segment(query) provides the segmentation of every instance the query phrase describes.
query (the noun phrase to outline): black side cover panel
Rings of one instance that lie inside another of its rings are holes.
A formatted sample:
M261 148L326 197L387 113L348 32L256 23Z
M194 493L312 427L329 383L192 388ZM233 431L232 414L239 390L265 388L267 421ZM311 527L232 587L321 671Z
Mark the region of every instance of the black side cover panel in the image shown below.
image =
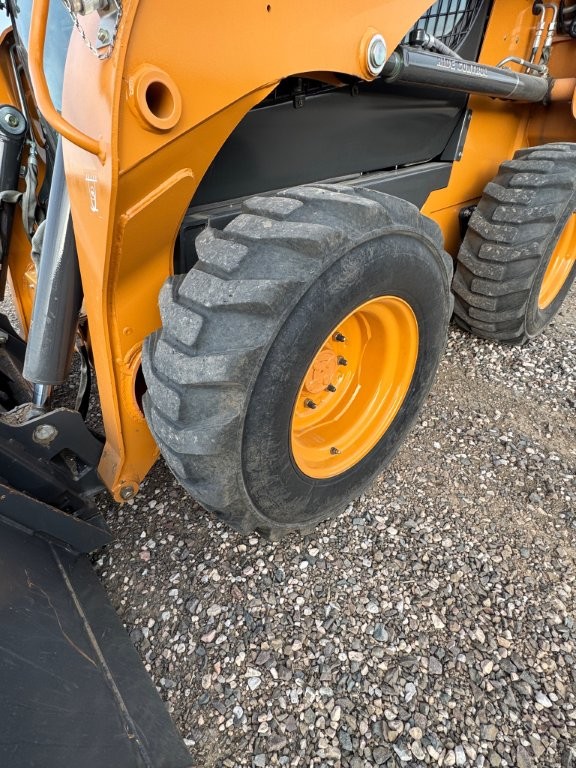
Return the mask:
M86 557L74 555L26 532L3 523L0 517L0 766L7 768L60 768L76 766L83 768L185 768L191 765L191 759L175 730L167 712Z
M360 86L359 91L346 87L307 97L302 107L296 110L291 101L269 105L250 111L229 138L205 175L192 202L193 207L315 181L429 161L441 155L453 132L466 102L466 96L450 95L431 98L416 91L399 93L380 83Z

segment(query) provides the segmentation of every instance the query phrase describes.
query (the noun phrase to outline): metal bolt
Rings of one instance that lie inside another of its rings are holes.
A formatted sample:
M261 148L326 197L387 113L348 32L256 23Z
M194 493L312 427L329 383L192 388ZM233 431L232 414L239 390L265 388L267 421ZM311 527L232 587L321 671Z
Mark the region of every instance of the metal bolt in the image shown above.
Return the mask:
M307 399L304 401L304 405L309 408L311 409L315 409L317 408L317 404L313 401L311 399Z
M339 356L337 361L339 366L345 366L347 365L347 361L344 357L340 356Z
M330 453L333 455L337 455L340 454L340 450L339 449L335 447L331 447L330 449Z
M97 36L98 41L103 45L107 45L110 41L110 36L109 32L105 29L99 29Z
M42 445L48 445L58 436L58 430L52 424L41 424L34 429L33 436L33 440Z
M87 15L95 11L102 11L107 10L110 4L108 0L71 0L70 7L73 13L81 15Z
M8 340L8 334L0 329L0 346L7 344Z
M134 486L130 485L124 485L120 490L120 495L123 500L128 500L134 497L136 491Z
M373 36L368 46L367 53L367 65L371 74L375 75L379 75L384 67L387 55L387 48L384 38L379 34Z
M332 384L330 384L325 388L330 392L334 392L336 391L336 387Z
M10 127L15 128L19 126L19 120L17 116L13 113L9 112L4 117L5 122L6 122Z
M336 332L333 336L333 339L338 342L344 342L346 341L346 337L341 333L340 332Z

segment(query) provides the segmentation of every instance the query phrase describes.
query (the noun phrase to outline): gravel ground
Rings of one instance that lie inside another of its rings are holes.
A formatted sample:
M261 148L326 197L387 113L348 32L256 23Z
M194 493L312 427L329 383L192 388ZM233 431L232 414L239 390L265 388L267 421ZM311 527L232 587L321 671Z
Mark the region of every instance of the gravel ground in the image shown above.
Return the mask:
M293 535L275 544L229 531L187 498L162 463L157 464L136 500L122 507L102 502L117 541L97 559L97 569L134 642L186 740L195 765L208 766L493 766L576 766L576 295L574 291L553 326L523 349L500 347L451 329L447 353L421 419L392 465L345 514L303 539Z

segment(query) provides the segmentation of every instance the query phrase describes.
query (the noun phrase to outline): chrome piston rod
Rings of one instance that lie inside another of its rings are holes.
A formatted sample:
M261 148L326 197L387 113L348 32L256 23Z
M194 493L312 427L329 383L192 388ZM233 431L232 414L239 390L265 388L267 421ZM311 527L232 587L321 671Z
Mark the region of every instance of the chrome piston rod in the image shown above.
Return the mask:
M45 405L52 385L63 383L67 377L74 348L74 342L82 299L82 289L64 169L61 138L59 139L53 173L33 311L23 371L24 377L34 385L34 404L41 407Z

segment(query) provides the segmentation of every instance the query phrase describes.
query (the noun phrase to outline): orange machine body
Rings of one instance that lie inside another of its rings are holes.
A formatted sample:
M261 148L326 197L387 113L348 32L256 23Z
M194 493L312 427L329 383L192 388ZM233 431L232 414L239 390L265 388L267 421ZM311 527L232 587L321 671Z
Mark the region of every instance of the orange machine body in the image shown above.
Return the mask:
M375 34L382 34L390 54L431 2L419 0L407 4L401 0L345 0L336 6L327 0L311 4L285 0L228 2L199 7L184 0L175 0L163 8L152 0L122 0L122 18L111 57L105 60L98 59L75 30L67 57L62 115L51 110L45 86L38 76L48 0L35 0L35 17L30 46L30 67L40 109L64 136L64 156L94 365L98 383L106 440L99 472L118 500L134 493L159 454L137 401L142 340L160 324L156 298L165 279L172 272L174 248L181 221L206 170L240 120L287 76L312 73L319 79L333 80L335 73L371 80L366 61L367 45ZM569 94L550 106L529 106L482 97L470 98L472 117L461 160L454 164L449 185L431 195L422 210L442 226L448 250L455 254L459 243L458 212L476 200L501 163L522 146L560 139L575 141L574 103ZM537 23L528 0L495 0L479 60L493 66L507 56L528 56ZM16 256L11 260L11 277L17 304L27 329L31 310L30 288L25 276L30 263L21 236L15 235ZM561 78L573 77L574 41L557 38L551 56L552 75ZM4 99L15 102L5 46L0 47L0 86ZM89 38L94 36L99 17L95 13L79 19Z

